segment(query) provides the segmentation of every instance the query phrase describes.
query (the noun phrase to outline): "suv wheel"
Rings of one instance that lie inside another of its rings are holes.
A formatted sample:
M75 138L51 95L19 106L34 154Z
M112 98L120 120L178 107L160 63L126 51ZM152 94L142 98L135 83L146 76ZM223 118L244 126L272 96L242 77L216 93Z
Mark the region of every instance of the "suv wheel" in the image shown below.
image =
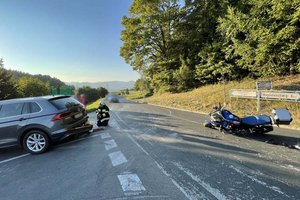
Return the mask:
M44 132L37 130L31 130L33 131L29 131L25 136L23 140L23 146L26 151L32 154L39 154L44 152L48 149L49 145L49 140L48 136Z

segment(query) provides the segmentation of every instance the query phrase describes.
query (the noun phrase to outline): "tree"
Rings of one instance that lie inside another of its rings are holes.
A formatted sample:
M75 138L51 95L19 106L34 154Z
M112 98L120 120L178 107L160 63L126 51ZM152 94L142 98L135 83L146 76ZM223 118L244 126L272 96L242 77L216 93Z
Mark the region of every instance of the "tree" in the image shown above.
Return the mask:
M171 79L172 74L163 72L177 69L180 65L179 56L173 56L179 54L176 48L175 36L176 34L175 28L179 18L179 6L177 0L154 0L150 1L144 0L134 0L129 10L130 15L129 17L123 16L122 23L125 29L121 33L121 40L123 41L123 45L120 50L121 55L133 68L151 79L153 79L154 71L152 71L158 68L162 69L155 72L157 81L161 82L166 85L172 84L166 80L165 75L170 75L167 79ZM156 85L152 82L150 82L154 88ZM161 75L156 75L161 73Z
M213 0L209 1L197 0L186 0L184 4L176 0L155 0L151 1L141 0L134 0L129 11L130 17L123 17L122 23L125 29L121 34L121 38L123 42L120 53L124 58L126 62L132 65L134 70L140 72L142 76L149 80L150 85L154 92L162 92L167 91L176 92L193 88L198 86L201 82L195 75L196 66L203 61L203 57L199 56L199 52L206 51L208 46L219 40L221 36L217 31L218 18L224 15L228 4L226 0ZM194 74L187 79L183 77L192 74ZM185 63L181 62L185 59Z
M144 94L145 92L145 96L151 96L153 94L153 90L150 85L149 80L148 80L144 77L143 77L139 79L135 82L134 86L134 90L143 92Z
M66 84L60 80L56 78L54 78L48 75L42 75L40 74L34 75L27 73L22 72L14 70L8 70L12 75L12 77L14 81L18 81L20 78L25 76L28 77L37 78L44 82L48 82L51 88L52 87L54 88L59 87L66 86Z
M18 86L20 93L23 97L29 97L40 96L49 95L50 91L50 88L49 83L42 82L41 80L37 78L27 77L21 77L18 82Z
M300 73L300 11L299 0L187 0L183 1L175 0L134 0L129 10L129 16L123 16L122 23L124 29L121 33L121 38L123 45L120 50L121 56L147 81L154 92L162 92L166 91L177 92L188 90L203 84L216 83L223 79L238 80L248 76L256 78L271 75L283 75L295 73ZM136 88L142 89L142 81L136 82Z
M176 89L178 91L185 91L191 88L193 88L194 81L194 74L190 68L187 64L182 58L181 61L182 64L180 68L174 72L174 78L178 83Z
M4 67L3 59L1 57L0 62L0 100L11 99L11 98L15 98L18 96L16 84L12 81L12 74L7 71Z
M81 95L85 95L87 100L89 103L92 102L93 102L100 98L99 91L98 93L97 89L89 87L90 86L85 86L78 89L78 91L79 96Z
M225 52L227 53L232 52L236 59L237 64L242 68L249 70L254 76L284 75L299 72L300 54L300 11L299 0L288 0L284 1L272 0L252 0L245 3L243 7L248 7L248 9L241 9L238 7L229 7L226 16L219 20L220 24L218 28L220 32L224 36L225 40L230 46Z
M99 97L101 98L102 97L103 98L109 93L107 89L102 87L98 87L100 88L97 88L98 94L99 92Z
M78 95L84 94L86 97L89 103L93 102L99 99L99 98L103 98L104 97L109 93L107 89L102 87L95 89L97 88L92 88L88 86L85 86L78 89Z

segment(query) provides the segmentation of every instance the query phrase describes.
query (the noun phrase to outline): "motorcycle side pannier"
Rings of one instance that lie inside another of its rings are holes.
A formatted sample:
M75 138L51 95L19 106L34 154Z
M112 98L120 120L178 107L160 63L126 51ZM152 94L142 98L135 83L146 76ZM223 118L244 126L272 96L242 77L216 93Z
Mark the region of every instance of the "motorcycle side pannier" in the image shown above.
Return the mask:
M289 125L293 119L292 118L290 112L286 109L273 109L272 112L274 115L274 123L278 125Z

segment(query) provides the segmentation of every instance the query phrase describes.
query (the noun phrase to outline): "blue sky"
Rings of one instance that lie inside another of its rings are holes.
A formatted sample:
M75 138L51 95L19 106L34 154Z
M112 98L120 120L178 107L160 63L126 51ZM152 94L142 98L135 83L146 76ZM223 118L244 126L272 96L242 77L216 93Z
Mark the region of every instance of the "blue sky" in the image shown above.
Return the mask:
M122 45L120 38L120 32L123 28L121 24L122 16L127 15L131 0L0 0L0 55L4 60L5 68L17 70L33 74L43 74L58 78L65 82L74 81L87 81L91 82L104 81L113 81L117 80L124 81L136 80L139 77L137 72L133 71L130 65L126 64L122 57L119 56L119 50Z

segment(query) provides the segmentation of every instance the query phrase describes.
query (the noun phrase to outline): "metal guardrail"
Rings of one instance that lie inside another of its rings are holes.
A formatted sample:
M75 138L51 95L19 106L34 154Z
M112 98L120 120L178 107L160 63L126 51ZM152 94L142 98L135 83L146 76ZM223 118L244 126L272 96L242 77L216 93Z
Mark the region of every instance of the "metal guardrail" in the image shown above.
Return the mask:
M243 89L233 89L231 90L230 91L230 97L240 98L244 98L257 99L259 94L260 99L265 100L272 100L291 101L296 101L296 102L300 101L300 91L295 91L275 90L263 90Z
M256 83L256 90L254 89L231 89L230 92L230 97L238 98L257 99L257 111L261 110L260 109L260 100L272 100L300 102L300 91L296 91L278 90L272 90L272 82L270 81L259 81L257 82Z

